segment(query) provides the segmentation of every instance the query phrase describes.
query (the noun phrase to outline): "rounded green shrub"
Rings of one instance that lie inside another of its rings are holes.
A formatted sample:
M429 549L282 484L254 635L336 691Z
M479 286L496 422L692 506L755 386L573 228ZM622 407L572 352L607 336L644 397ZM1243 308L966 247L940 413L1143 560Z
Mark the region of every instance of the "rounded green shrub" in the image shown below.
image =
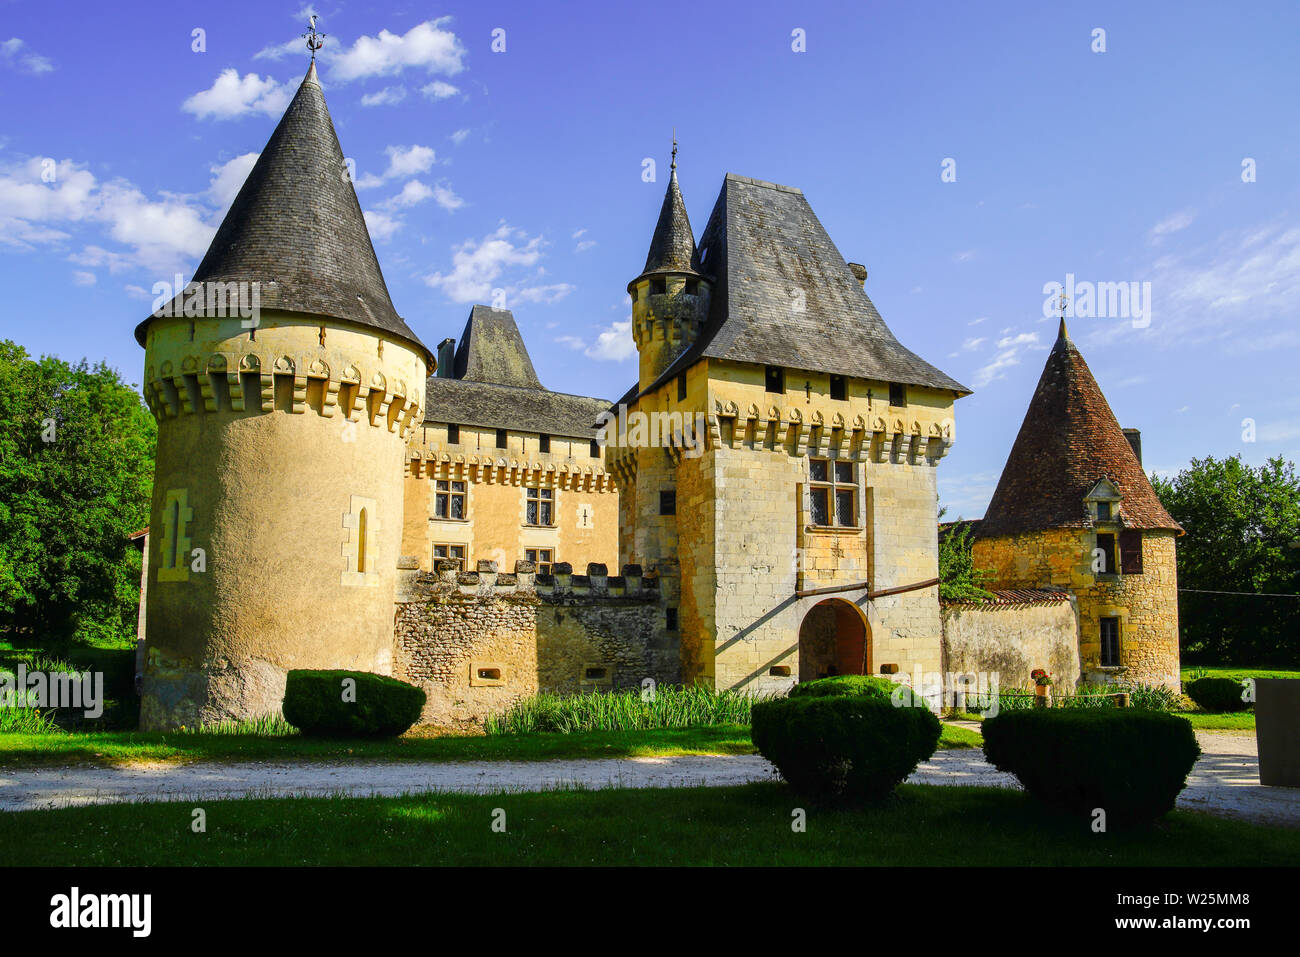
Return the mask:
M304 735L320 737L394 737L403 733L419 719L427 696L422 689L393 678L364 672L337 670L292 670L288 673L283 704L284 718ZM355 682L355 695L350 686L347 681Z
M1029 794L1051 807L1090 818L1097 808L1106 812L1107 827L1129 827L1154 821L1172 809L1200 752L1191 723L1177 715L1142 709L1039 709L1005 712L982 722L985 758L999 769L1014 774Z
M897 688L905 689L899 694L900 703L911 706L914 702L910 687L893 681L883 676L869 675L843 675L802 682L794 685L789 694L790 698L811 697L837 697L844 696L874 698L889 701Z
M1244 687L1239 680L1222 677L1204 677L1185 683L1184 693L1194 701L1199 707L1208 712L1230 712L1248 710L1249 704L1243 700Z
M935 752L942 728L939 719L925 707L895 705L887 698L856 696L806 695L756 702L752 708L752 740L762 755L774 764L785 780L796 790L814 797L863 800L883 797Z

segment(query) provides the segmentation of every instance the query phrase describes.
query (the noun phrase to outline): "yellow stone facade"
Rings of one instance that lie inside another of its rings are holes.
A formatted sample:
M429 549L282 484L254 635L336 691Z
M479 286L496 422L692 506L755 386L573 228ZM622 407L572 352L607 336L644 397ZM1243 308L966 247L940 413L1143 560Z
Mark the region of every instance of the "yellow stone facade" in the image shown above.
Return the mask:
M340 666L388 674L392 666L392 611L403 514L402 470L406 441L422 414L425 356L412 344L344 322L265 311L253 329L237 318L156 319L146 337L144 396L159 425L152 510L146 619L147 657L143 679L142 729L160 729L277 712L282 698L286 669Z
M1114 680L1180 689L1175 531L1151 530L1141 532L1142 574L1093 573L1096 532L1091 529L1053 529L973 541L972 554L976 567L988 569L994 574L987 587L1002 589L1057 587L1066 589L1077 598L1079 656L1083 680L1099 682ZM1119 665L1113 666L1101 663L1101 619L1118 618L1119 640Z

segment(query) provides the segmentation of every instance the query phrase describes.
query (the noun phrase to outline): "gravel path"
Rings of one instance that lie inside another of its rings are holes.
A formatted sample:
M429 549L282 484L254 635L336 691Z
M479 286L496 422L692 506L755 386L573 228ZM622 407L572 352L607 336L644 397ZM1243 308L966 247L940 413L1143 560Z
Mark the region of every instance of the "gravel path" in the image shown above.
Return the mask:
M474 762L345 764L336 762L144 764L112 768L77 767L0 771L0 812L104 803L214 800L242 797L321 796L329 795L384 796L441 791L483 793L534 791L573 786L630 788L735 785L774 778L772 766L758 755L720 756L535 761L531 762L488 761ZM1259 822L1300 827L1300 790L1258 786L1256 745L1254 735L1204 732L1198 734L1204 754L1195 767L1177 806ZM992 768L977 749L939 751L908 780L935 785L1018 787L1014 777Z

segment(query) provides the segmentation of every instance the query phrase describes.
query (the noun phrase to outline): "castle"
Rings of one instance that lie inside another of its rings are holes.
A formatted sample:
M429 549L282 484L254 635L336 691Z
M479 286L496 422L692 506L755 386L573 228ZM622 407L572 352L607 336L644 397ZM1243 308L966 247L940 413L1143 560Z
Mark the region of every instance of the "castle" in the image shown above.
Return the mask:
M768 693L826 674L973 671L995 664L1017 679L1045 660L1177 685L1177 640L1172 539L1178 528L1162 511L1118 427L1065 333L1049 361L1055 392L1041 384L975 547L997 574L998 599L981 608L941 608L937 592L936 469L954 441L954 402L970 391L899 344L865 293L866 269L844 261L799 189L728 174L697 247L674 165L644 268L628 285L639 378L617 404L543 388L510 312L475 305L459 341L443 339L434 355L393 307L312 65L219 229L191 284L202 291L248 283L261 291L255 320L206 307L156 311L135 329L145 353L144 396L159 425L145 596L141 727L166 728L277 712L289 668L347 668L395 675L425 686L429 722L475 721L526 694L686 682ZM1113 565L1093 575L1087 545L1112 549ZM1052 430L1079 419L1063 445Z

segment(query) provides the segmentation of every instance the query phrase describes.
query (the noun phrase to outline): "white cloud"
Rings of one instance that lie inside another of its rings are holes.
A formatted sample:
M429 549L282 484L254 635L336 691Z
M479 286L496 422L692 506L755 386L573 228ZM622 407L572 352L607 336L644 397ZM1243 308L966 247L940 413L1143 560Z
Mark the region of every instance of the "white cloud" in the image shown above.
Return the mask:
M470 134L470 129L466 128L457 130L450 135L450 138L454 145L458 146L461 145Z
M970 337L965 339L961 347L962 351L972 351L988 340L986 337Z
M152 200L127 180L117 179L101 183L85 166L66 159L50 166L41 157L35 157L0 169L0 242L25 250L70 239L68 229L89 224L105 231L109 238L129 248L129 253L111 252L95 245L87 248L81 258L75 260L80 266L107 265L112 269L139 266L154 270L172 270L203 254L216 230L205 220L211 213L188 198L165 193ZM54 176L48 183L43 176L52 169Z
M130 298L146 301L150 301L154 298L153 293L140 286L132 284L128 284L123 288Z
M402 101L406 95L406 87L398 85L383 88L377 92L363 95L361 100L362 106L392 105Z
M30 51L22 39L15 37L0 43L0 64L33 75L41 75L54 70L54 65L46 56Z
M586 348L586 344L584 340L579 337L568 335L556 337L554 341L571 349L581 351Z
M195 93L184 101L181 108L199 118L231 119L254 113L261 113L275 117L280 116L288 105L296 88L294 83L279 84L270 76L263 78L254 73L248 73L241 78L235 68L228 68L222 71L209 89Z
M993 359L975 373L974 387L982 387L997 379L1005 378L1005 371L1011 367L1019 364L1023 354L1039 344L1039 337L1037 331L1000 338L996 344L996 352Z
M433 194L433 190L421 181L413 179L408 181L401 191L383 204L383 208L388 209L413 206L430 198Z
M83 271L73 271L73 278L74 284L78 286L92 286L96 284L97 278L94 273Z
M433 195L436 203L442 208L449 211L457 209L464 205L464 200L460 197L449 187L441 184L436 184L433 189Z
M469 239L453 248L452 267L448 272L435 272L423 278L427 285L442 291L451 301L459 303L489 301L494 288L504 288L508 302L556 302L574 289L570 284L524 285L522 280L509 284L503 280L507 272L538 265L545 240L540 236L529 238L523 230L513 228L502 222L496 230L479 240Z
M428 98L435 100L440 100L449 98L456 95L460 92L459 88L449 83L439 80L428 84L421 89L421 93Z
M373 240L381 242L386 241L392 237L402 225L401 221L388 213L374 210L365 210L363 212L368 230Z
M987 321L988 317L978 317L967 324L973 326L981 324Z
M1187 228L1195 219L1195 211L1185 210L1174 214L1158 223L1151 229L1148 235L1148 242L1152 245L1158 245L1164 237Z
M599 333L594 344L584 352L588 357L599 360L612 361L624 361L632 357L636 352L636 346L631 331L631 319L613 322L609 327Z
M390 159L389 166L384 176L390 178L412 175L424 172L431 168L436 158L435 151L429 147L417 145L406 147L390 146L385 150Z
M221 165L210 167L213 178L208 192L224 215L224 211L228 209L254 166L260 154L250 152L235 157Z
M583 253L598 244L595 241L585 240L577 243L574 249L575 253Z
M253 59L262 59L279 60L288 57L301 57L306 51L305 39L300 38L287 40L280 43L265 47L254 54ZM318 57L323 55L318 53Z
M377 37L360 36L350 48L339 52L331 61L331 77L343 82L374 76L395 75L408 68L423 69L427 72L454 75L462 70L466 50L453 32L441 28L450 18L422 22L400 36L385 29L380 31Z

